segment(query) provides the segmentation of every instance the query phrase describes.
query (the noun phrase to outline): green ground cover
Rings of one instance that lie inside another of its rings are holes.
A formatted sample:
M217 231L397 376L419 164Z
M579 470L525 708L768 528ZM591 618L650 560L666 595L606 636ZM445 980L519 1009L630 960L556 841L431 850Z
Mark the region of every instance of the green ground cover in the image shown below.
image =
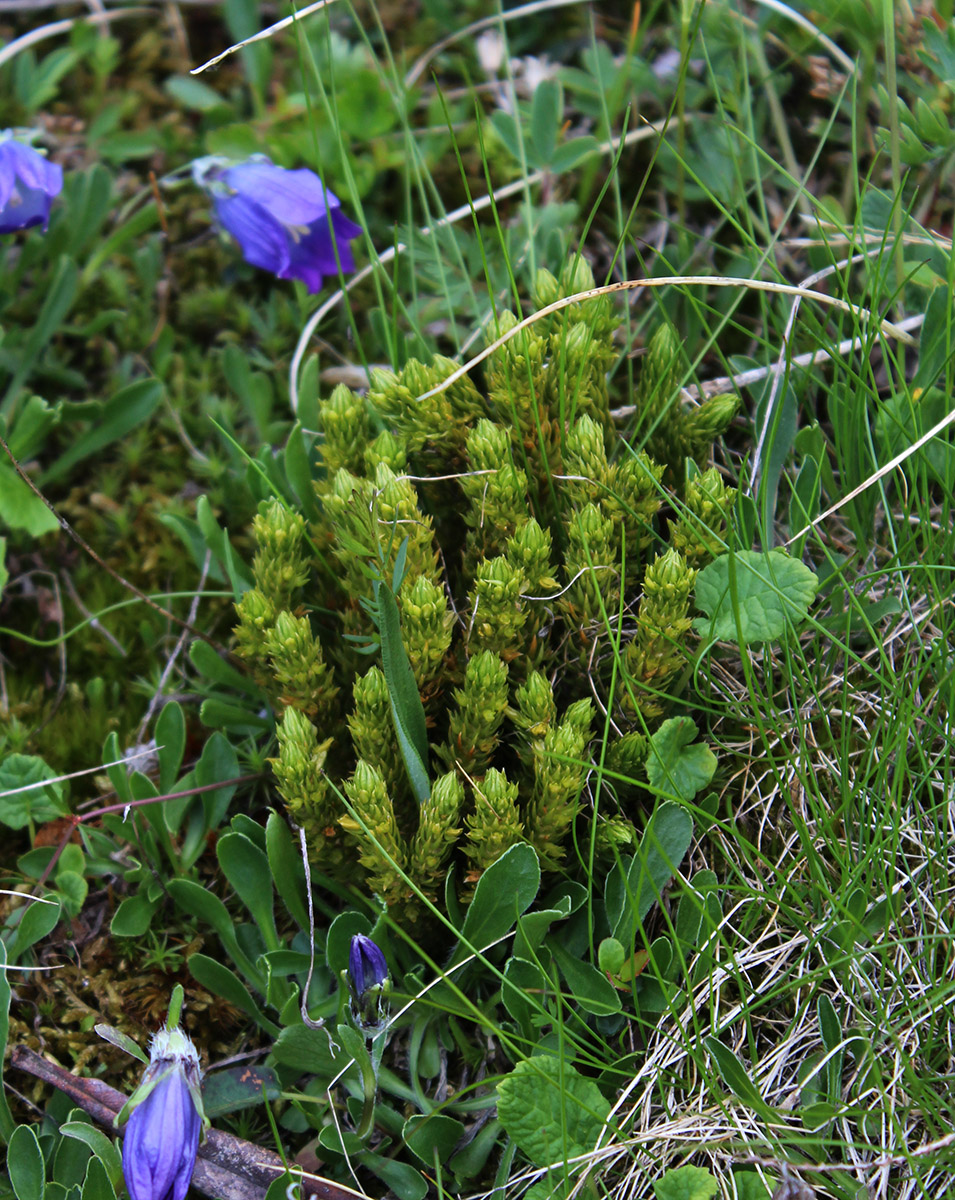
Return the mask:
M656 1200L950 1197L953 1193L953 717L955 678L952 254L955 46L952 3L622 3L348 0L294 13L250 0L107 10L1 2L0 25L0 347L0 994L2 1198L184 1200L142 1165L198 1135L191 1061L171 1034L178 1065L117 1129L111 1119L143 1072L127 1051L161 1028L171 1001L199 1054L207 1119L192 1191L221 1198L323 1196ZM154 1149L147 1115L172 1094L184 1106Z

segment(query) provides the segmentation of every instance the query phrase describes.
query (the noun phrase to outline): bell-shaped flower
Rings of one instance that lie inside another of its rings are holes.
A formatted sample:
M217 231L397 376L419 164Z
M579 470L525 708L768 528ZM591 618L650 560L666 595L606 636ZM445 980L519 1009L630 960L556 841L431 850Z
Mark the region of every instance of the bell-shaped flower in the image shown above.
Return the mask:
M388 978L388 967L383 953L374 941L363 934L356 934L351 938L349 958L349 975L355 996L360 1000L370 989L381 986Z
M361 933L351 937L348 974L352 995L351 1013L356 1024L367 1033L381 1033L387 1026L388 1002L391 986L388 968L383 952L373 940Z
M0 131L0 235L41 224L47 228L52 200L60 193L63 183L62 169L49 161L29 144L16 140L13 130Z
M324 276L353 271L355 266L349 242L361 233L361 227L342 213L339 200L310 169L290 170L276 166L266 156L257 155L237 165L216 157L200 159L193 164L194 181L211 195L218 224L238 241L245 260L282 278L299 278L313 294L320 290Z
M131 1100L132 1110L124 1135L122 1159L124 1177L131 1200L185 1200L194 1168L202 1125L199 1060L195 1047L181 1029L168 1027L155 1034L150 1049L150 1062L144 1073L141 1085Z

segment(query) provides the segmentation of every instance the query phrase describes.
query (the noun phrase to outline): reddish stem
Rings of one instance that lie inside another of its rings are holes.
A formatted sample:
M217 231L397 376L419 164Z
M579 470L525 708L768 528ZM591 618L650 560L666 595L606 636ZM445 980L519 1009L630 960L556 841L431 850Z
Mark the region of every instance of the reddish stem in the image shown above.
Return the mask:
M83 814L73 814L68 817L70 824L50 861L33 889L35 895L44 886L59 858L78 827L89 820L123 810L200 794L252 781L260 778L260 774L248 774L229 780L198 786L178 792L137 800L133 800L97 808Z

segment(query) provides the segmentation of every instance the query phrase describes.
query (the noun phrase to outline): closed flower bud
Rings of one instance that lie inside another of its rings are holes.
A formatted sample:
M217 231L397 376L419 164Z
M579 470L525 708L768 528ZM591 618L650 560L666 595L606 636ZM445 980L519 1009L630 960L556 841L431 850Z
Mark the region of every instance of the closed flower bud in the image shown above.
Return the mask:
M200 1075L198 1055L190 1039L177 1027L163 1029L153 1037L149 1062L137 1095L142 1094L142 1099L133 1098L134 1105L124 1136L122 1160L124 1177L131 1200L184 1200L194 1169L202 1123L199 1087Z
M383 952L371 938L361 934L356 934L351 938L349 957L349 977L356 999L361 1000L370 989L381 987L389 977L388 967Z
M363 934L355 934L351 939L349 955L348 980L352 995L350 1009L353 1021L366 1035L377 1036L385 1031L389 1012L388 1002L391 986L387 964L383 953L373 940ZM366 1087L370 1087L372 1100L374 1094L377 1068L375 1066L372 1079L365 1078ZM366 1101L370 1094L366 1090Z

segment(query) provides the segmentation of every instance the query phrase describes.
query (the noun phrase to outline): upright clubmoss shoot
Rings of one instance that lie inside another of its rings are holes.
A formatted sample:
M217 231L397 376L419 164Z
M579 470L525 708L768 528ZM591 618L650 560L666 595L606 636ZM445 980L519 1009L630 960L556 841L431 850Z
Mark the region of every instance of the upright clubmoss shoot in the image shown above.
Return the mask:
M659 694L682 668L686 661L684 641L692 623L688 615L691 595L697 572L688 566L682 555L674 548L659 556L647 569L637 620L637 633L627 646L624 657L625 667L634 692L627 694L625 706L632 712L635 707L648 719L660 716L666 707L666 700Z
M591 721L598 708L635 727L611 738L603 758L620 811L600 813L601 826L630 837L627 809L645 777L646 735L670 707L668 692L687 661L695 570L719 548L734 497L705 462L712 439L731 417L736 403L723 397L691 409L679 394L686 365L678 332L663 326L651 339L632 398L607 373L618 358L619 309L606 296L578 301L522 330L491 351L481 374L441 387L457 364L440 358L373 372L365 397L339 386L318 406L324 468L316 477L317 511L311 526L273 503L256 520L255 587L240 601L237 641L274 705L297 711L280 722L276 774L293 818L308 830L310 852L320 869L373 891L398 921L422 922L429 901L440 904L455 850L468 861L465 898L482 871L516 839L532 843L546 872L562 870L591 762ZM577 258L558 277L541 271L534 290L538 305L593 287L593 273ZM610 414L610 396L636 403L635 442L627 445ZM516 329L518 314L500 311L488 337ZM395 609L382 625L383 586Z

